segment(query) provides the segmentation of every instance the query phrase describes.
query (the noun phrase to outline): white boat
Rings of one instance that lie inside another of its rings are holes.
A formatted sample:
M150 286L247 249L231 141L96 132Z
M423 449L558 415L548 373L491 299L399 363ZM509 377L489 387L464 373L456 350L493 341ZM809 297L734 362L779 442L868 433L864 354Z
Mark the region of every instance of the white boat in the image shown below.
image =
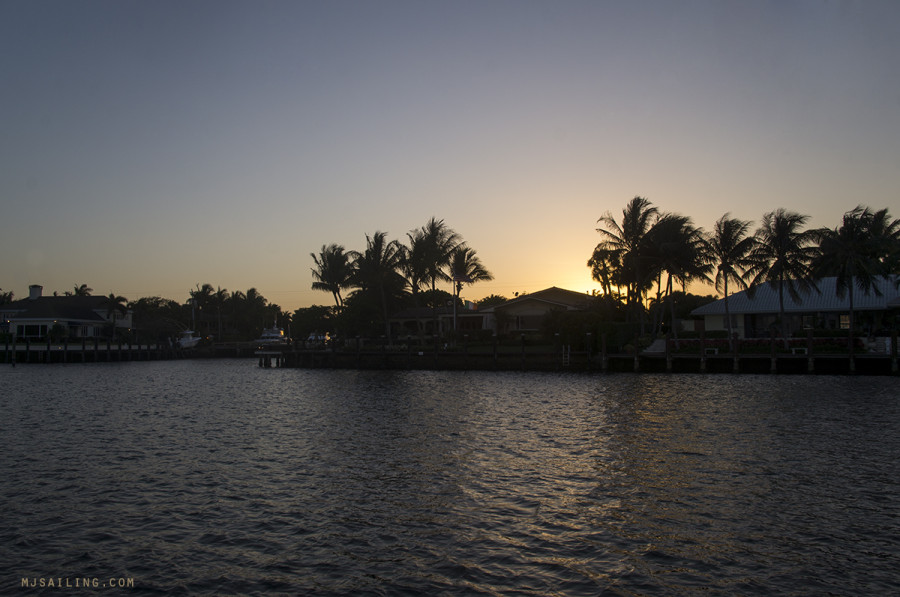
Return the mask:
M202 337L195 336L193 330L186 330L181 332L176 341L176 347L183 349L190 349L196 347Z
M264 329L261 336L254 341L257 345L270 347L289 344L290 340L285 334L282 328L273 327L271 328Z

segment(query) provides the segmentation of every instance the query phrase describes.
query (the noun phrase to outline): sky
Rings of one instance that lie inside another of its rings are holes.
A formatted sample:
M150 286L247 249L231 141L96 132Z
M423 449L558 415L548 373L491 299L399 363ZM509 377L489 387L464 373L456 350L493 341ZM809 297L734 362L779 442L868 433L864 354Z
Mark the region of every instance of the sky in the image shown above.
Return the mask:
M707 230L725 213L758 223L765 212L781 207L809 215L809 226L837 226L843 213L861 203L900 216L900 3L893 0L479 1L185 1L1 0L0 5L0 203L2 214L0 287L23 299L32 283L60 293L85 283L97 294L160 296L183 302L199 283L243 292L252 287L285 310L333 302L330 293L311 290L311 254L334 242L358 251L377 230L398 241L436 216L461 235L496 279L464 288L463 299L531 292L552 286L583 292L599 289L585 264L599 240L597 220L609 211L618 219L628 199L642 195L663 211L682 213Z

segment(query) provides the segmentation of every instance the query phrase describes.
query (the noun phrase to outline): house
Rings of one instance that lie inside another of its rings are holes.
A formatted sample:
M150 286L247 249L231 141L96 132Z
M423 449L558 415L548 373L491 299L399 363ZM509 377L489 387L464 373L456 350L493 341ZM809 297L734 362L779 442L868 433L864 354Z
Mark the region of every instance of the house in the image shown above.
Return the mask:
M0 319L4 331L9 333L14 337L32 340L45 339L56 328L61 336L72 338L108 337L113 314L109 314L106 304L107 298L102 296L42 296L42 286L33 284L29 288L29 297L0 306ZM132 325L132 313L129 309L124 316L117 312L115 324L117 329L130 329Z
M816 281L817 290L801 293L801 301L795 302L784 290L784 308L789 330L810 329L849 329L850 302L848 292L841 299L836 292L836 278L830 277ZM727 297L733 331L741 338L767 337L780 316L778 288L767 283L756 287L754 295L744 290ZM887 317L900 311L900 291L896 285L897 276L879 278L876 284L880 292L880 296L873 290L867 294L854 286L854 303L855 327L859 330L874 332L887 324ZM702 320L705 331L727 330L724 298L695 309L690 314Z
M422 336L433 336L436 332L440 337L454 329L454 316L456 320L456 330L461 333L471 333L488 328L485 313L475 309L458 307L454 315L453 307L449 306L435 309L428 307L411 308L400 311L392 315L389 319L392 337L397 338Z
M542 321L547 314L554 310L571 311L578 311L585 310L592 299L591 295L553 287L533 293L524 294L502 304L485 309L481 312L487 317L486 325L490 326L499 335L514 333L539 331Z

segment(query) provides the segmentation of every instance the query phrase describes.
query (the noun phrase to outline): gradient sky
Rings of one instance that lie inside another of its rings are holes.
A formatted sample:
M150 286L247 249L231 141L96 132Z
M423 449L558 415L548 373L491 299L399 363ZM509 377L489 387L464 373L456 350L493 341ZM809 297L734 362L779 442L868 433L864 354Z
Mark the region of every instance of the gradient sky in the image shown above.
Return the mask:
M585 264L598 240L597 219L610 210L618 217L630 197L643 195L663 210L683 213L708 230L724 212L758 223L763 213L781 206L810 215L810 226L836 226L844 212L861 203L900 215L900 3L895 0L517 1L89 1L0 1L0 190L2 217L0 288L25 298L30 283L61 292L85 282L99 295L114 292L132 300L152 294L183 301L198 283L242 291L254 287L285 310L333 302L330 294L311 290L310 253L331 242L359 250L377 229L398 240L436 215L465 238L497 280L464 289L463 298L539 290L554 285L582 292L596 288Z

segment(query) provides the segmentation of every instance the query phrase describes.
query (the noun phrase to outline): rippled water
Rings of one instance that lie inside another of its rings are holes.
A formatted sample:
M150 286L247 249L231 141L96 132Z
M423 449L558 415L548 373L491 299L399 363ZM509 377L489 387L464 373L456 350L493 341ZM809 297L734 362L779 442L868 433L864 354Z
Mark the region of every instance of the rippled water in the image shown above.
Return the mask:
M253 361L183 361L175 362L6 367L0 370L0 435L1 445L0 593L27 594L21 579L134 579L126 594L503 595L747 595L798 594L881 595L900 592L900 382L888 377L625 375L570 375L480 372L260 370Z

